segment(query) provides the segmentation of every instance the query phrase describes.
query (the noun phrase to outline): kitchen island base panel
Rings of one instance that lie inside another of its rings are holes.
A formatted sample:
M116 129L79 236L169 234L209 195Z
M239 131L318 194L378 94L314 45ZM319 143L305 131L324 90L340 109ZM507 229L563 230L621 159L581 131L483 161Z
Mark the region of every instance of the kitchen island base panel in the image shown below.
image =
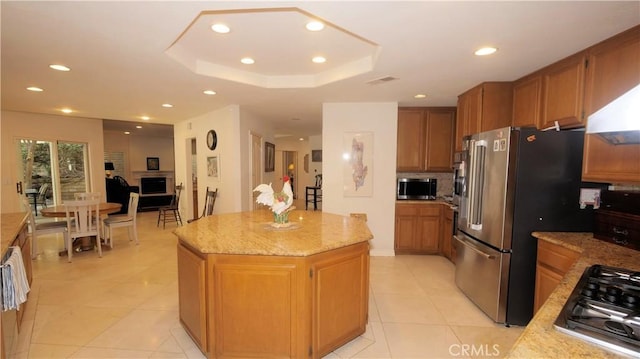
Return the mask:
M180 316L181 323L205 355L210 358L284 357L297 358L320 358L365 332L368 312L369 260L369 243L364 242L304 257L292 256L231 255L225 254L202 254L182 242L178 246L178 257Z

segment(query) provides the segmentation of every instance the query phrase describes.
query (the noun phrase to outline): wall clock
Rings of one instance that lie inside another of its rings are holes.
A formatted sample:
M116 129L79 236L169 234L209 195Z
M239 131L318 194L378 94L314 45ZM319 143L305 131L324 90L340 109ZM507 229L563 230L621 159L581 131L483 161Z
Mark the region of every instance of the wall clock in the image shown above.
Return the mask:
M207 134L206 143L207 141L207 146L210 150L214 150L217 146L217 134L215 130L209 130Z

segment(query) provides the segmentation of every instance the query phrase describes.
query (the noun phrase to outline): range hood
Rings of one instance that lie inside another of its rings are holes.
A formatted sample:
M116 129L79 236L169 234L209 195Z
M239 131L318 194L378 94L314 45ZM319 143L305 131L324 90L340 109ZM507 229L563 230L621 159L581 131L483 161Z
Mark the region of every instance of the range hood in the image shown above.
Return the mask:
M621 96L588 117L586 134L597 134L601 136L611 144L640 144L640 84Z

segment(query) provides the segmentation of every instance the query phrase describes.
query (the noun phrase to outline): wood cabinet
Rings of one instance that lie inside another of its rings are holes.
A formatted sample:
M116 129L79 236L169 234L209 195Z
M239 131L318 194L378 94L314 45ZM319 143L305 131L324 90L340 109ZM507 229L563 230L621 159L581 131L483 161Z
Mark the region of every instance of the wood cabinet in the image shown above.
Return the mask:
M31 238L28 233L27 219L28 217L27 213L14 213L2 213L0 220L2 227L0 235L2 239L4 249L13 246L20 247L28 283L31 285L33 280L31 256ZM28 301L21 304L19 310L11 310L4 312L0 312L0 325L2 329L0 331L0 358L10 358L16 356L17 344L17 337L21 330L22 319L29 303ZM0 254L2 259L10 253L8 251Z
M396 168L398 172L452 172L453 136L455 121L455 107L443 107L441 108L400 108L398 114L397 147L397 161Z
M523 78L514 82L513 89L513 113L512 126L517 127L541 127L541 118L540 114L541 110L542 92L542 76L538 73Z
M590 115L640 83L640 26L637 26L612 38L591 47L589 51L584 104L586 116ZM640 183L640 144L614 145L608 143L596 134L589 134L585 138L583 165L583 180L588 181L607 182Z
M559 245L548 242L544 240L539 240L536 266L535 294L534 301L534 314L536 313L561 281L566 273L573 265L578 258L580 253Z
M584 127L585 121L583 110L583 101L586 61L587 52L583 51L564 59L549 66L542 70L543 76L543 92L541 128L552 127L557 120L561 128Z
M454 254L453 249L453 225L454 227L453 218L453 210L448 204L443 204L442 207L443 216L442 217L442 231L441 235L440 248L441 254L450 260L455 262Z
M512 103L513 99L511 82L485 82L467 91L459 96L458 101L458 111L456 123L455 150L462 151L462 139L464 136L508 126L510 126L512 119Z
M362 242L304 257L294 256L203 254L180 242L178 246L179 310L181 323L207 358L230 357L244 358L253 357L320 358L365 332L368 315L369 271L369 242Z
M441 235L441 203L396 203L395 230L395 254L435 254L439 253L439 246Z
M206 258L182 245L177 245L178 278L179 312L180 319L186 330L203 353L209 352L207 337L207 313L208 313L206 293Z

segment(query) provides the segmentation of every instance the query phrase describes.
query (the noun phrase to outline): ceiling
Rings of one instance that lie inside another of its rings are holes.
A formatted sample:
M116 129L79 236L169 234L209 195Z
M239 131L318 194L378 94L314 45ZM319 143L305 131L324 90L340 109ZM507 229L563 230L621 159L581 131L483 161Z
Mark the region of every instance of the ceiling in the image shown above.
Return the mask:
M272 123L277 134L300 137L321 134L322 102L398 102L400 106L455 106L459 94L483 81L511 81L640 23L640 1L539 2L323 1L107 2L1 1L1 97L3 110L63 115L59 110L66 107L75 111L65 116L115 120L107 122L115 130L129 122L144 122L140 116L150 116L149 124L175 124L232 104ZM310 17L326 23L325 30L312 34L299 27ZM232 25L231 33L220 36L209 29L210 23L221 19ZM473 56L475 49L487 45L498 47L498 53L485 57ZM328 61L318 66L308 62L308 56L315 52L325 55ZM257 62L250 66L238 64L238 56L254 56ZM68 73L51 70L47 67L56 62L72 68ZM43 92L26 91L29 86L41 87ZM203 95L207 89L216 91L216 95ZM413 98L420 93L428 95L423 99Z

